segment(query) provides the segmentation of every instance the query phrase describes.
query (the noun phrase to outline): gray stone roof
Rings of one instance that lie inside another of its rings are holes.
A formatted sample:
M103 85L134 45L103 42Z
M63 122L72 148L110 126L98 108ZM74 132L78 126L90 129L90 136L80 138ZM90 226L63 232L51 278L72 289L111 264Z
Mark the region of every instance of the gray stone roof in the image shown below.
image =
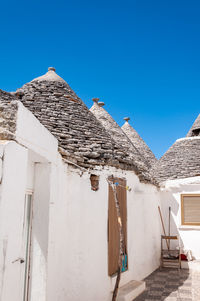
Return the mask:
M83 167L87 168L91 168L95 165L108 165L125 169L134 170L139 177L141 181L154 183L148 172L131 159L124 148L117 144L108 132L97 119L92 112L90 112L86 106L65 81L56 74L54 68L50 68L48 72L43 76L37 78L26 84L21 88L17 90L15 94L18 98L58 140L59 150L63 157L74 162Z
M132 143L139 151L148 162L150 166L154 165L157 161L153 153L147 145L134 128L130 125L128 121L131 120L128 118L123 118L126 120L123 126L122 125L122 129L131 141Z
M94 103L90 110L95 116L102 124L106 130L115 141L119 147L125 151L129 156L130 161L134 162L138 169L144 176L145 173L145 177L151 179L153 182L154 180L150 173L149 174L149 169L150 167L148 162L139 151L133 144L131 141L116 122L114 120L111 116L103 107L104 103L99 103L95 100Z
M194 123L189 131L187 135L187 137L200 136L200 114L199 114Z
M185 138L178 139L169 149L157 163L153 166L151 171L154 176L158 182L162 182L166 180L180 179L183 178L199 176L200 174L200 139L198 131L196 131L200 129L200 115L199 115ZM193 132L194 130L197 132Z
M16 127L17 117L18 104L15 97L10 93L0 90L0 140L14 140L15 138Z
M152 167L152 172L157 181L161 183L166 180L170 180L191 177L200 176L200 137L189 137L187 138L178 139L170 148L158 162Z

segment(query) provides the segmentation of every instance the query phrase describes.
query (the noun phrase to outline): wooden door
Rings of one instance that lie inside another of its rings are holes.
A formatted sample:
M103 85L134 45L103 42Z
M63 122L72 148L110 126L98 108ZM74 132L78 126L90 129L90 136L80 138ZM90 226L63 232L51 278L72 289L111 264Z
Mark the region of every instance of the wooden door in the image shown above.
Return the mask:
M113 190L110 184L109 184L108 217L108 274L111 276L115 274L117 272L118 268L119 248L120 244L119 237L119 231L118 226L117 215L115 206L115 202ZM117 178L109 178L109 181L113 181L111 182L116 183L120 184L116 186L117 196L119 202L122 222L123 234L124 234L125 246L124 254L126 257L126 261L127 259L127 210L126 187L126 180Z

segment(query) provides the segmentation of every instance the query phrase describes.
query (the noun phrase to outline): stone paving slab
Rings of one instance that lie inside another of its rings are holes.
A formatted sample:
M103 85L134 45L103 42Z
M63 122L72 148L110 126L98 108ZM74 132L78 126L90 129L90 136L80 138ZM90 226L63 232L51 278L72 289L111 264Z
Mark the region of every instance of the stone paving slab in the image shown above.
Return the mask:
M146 284L146 288L145 292L135 299L134 301L152 301L156 300L163 301L200 301L200 272L189 270L183 269L179 271L177 269L163 268L162 270L158 270L154 272L149 276L145 280Z

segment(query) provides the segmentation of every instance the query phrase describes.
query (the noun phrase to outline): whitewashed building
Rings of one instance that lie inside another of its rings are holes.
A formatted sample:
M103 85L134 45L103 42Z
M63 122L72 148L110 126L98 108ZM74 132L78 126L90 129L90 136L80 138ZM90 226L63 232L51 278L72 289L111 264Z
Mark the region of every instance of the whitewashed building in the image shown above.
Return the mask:
M171 231L174 235L178 234L180 236L181 246L185 252L191 251L191 256L195 259L200 260L200 179L200 115L199 115L185 138L178 139L154 166L153 171L154 176L160 184L160 197L162 206L162 210L166 223L166 229L168 226L168 221L169 207L171 207L172 220L171 227Z
M116 213L114 209L113 192L109 183L117 183L117 193L121 205L123 230L125 238L125 253L127 261L120 283L121 287L128 285L131 293L132 280L140 281L160 266L160 236L162 232L157 208L162 204L164 213L169 200L168 193L173 201L173 192L161 184L161 190L158 182L163 182L159 175L159 163L139 135L132 140L129 135L132 126L128 125L129 130L121 129L107 112L96 101L90 111L63 79L56 74L54 68L50 68L46 74L26 84L14 93L8 93L0 90L0 233L0 301L14 301L94 301L110 300L115 282L117 262L119 250L119 239L116 224ZM188 244L187 248L194 249L194 256L199 254L195 246ZM138 294L144 287L144 282L138 282ZM193 173L191 180L198 181L198 176ZM193 190L189 193L200 194L200 189ZM190 141L199 141L198 138L186 138ZM134 298L130 292L129 299Z

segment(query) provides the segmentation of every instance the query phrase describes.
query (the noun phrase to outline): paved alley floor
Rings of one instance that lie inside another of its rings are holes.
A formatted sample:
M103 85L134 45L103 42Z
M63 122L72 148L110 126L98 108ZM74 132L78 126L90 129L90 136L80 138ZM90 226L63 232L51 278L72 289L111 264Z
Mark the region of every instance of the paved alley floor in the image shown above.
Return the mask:
M185 269L182 269L179 271L176 269L163 268L162 271L158 270L154 272L149 276L145 279L146 285L146 291L133 301L150 301L157 300L164 301L162 300L169 301L200 301L200 271L193 271Z

